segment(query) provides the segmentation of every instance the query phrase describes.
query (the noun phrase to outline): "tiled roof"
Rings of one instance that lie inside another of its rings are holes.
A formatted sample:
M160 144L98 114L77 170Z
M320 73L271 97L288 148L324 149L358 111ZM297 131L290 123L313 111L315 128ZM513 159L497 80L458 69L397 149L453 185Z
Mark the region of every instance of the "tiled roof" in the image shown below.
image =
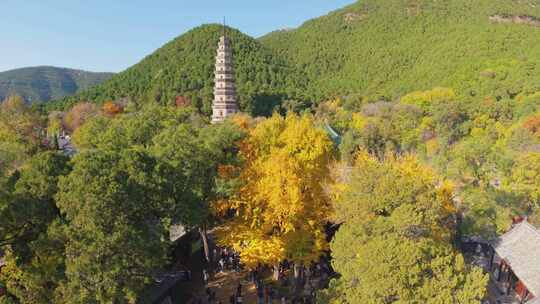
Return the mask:
M529 291L537 297L540 297L540 231L526 221L523 221L515 226L509 231L496 240L493 246L497 254L507 262L515 274L525 285ZM533 303L537 304L534 300Z
M170 240L170 241L175 242L187 233L187 231L185 227L181 225L178 225L172 224L169 230Z

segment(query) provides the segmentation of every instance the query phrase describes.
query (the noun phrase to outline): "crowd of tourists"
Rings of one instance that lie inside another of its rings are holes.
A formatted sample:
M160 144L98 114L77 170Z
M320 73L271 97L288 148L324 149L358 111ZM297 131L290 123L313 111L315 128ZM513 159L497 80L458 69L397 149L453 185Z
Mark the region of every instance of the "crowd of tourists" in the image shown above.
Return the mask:
M236 271L238 272L242 270L240 262L240 255L231 249L217 247L213 249L212 257L214 262L216 262L215 267L217 268L218 272L222 272L230 270Z
M250 271L243 282L246 284L254 284L256 290L257 304L312 304L316 302L316 290L324 288L333 272L330 267L328 259L323 259L317 263L312 263L308 266L297 266L295 270L293 264L285 261L279 265L279 273L277 282L270 284L266 284L263 279L263 273L270 273L274 270L264 265L260 265L256 268ZM205 303L214 304L227 304L217 300L215 291L208 286L212 275L228 272L241 272L243 268L240 262L240 257L238 253L228 248L215 247L211 253L210 261L202 272L202 279L206 289L206 294L205 299L199 299L194 303L201 304ZM228 304L240 304L246 303L244 295L242 282L239 282L234 291L228 298ZM292 273L296 275L287 275Z

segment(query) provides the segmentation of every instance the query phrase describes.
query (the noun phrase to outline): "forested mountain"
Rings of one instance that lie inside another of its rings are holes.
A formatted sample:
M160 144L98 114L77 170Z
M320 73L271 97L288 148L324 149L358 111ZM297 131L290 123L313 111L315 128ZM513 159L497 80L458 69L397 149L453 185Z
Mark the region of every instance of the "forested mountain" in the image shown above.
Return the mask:
M210 113L213 94L213 73L218 39L223 32L223 27L219 25L205 25L196 28L171 41L137 64L97 87L61 101L59 106L66 107L80 100L88 100L100 103L109 100L114 100L127 97L137 104L156 101L161 104L173 104L177 97L183 96L204 113ZM275 103L289 96L297 96L304 88L304 78L299 76L280 59L276 57L256 40L236 30L228 28L227 33L233 42L237 83L241 109L261 114L270 113Z
M49 303L148 303L145 292L170 277L171 253L180 247L170 242L171 225L180 225L200 234L187 237L186 253L222 270L209 284L189 285L189 292L214 297L208 285L227 298L230 290L237 289L232 298L245 296L243 303L254 303L260 281L293 300L298 292L316 294L318 303L479 303L496 296L488 285L490 268L500 270L503 264L491 264L491 252L473 259L460 243L468 239L494 240L521 220L540 226L540 0L363 0L290 31L278 31L256 40L228 27L227 34L233 41L237 84L242 112L219 124L209 124L216 46L223 29L220 25L203 25L183 34L132 67L97 86L38 108L30 107L15 95L0 104L0 250L5 264L0 273L0 303L42 304ZM77 154L69 160L59 142L61 130L68 132ZM210 238L230 256L212 257ZM327 289L317 291L309 281L315 274ZM258 288L243 281L247 271L257 281ZM332 141L327 127L337 130L339 140ZM231 270L244 265L243 275Z
M528 0L522 1L458 0L444 1L422 0L363 0L322 17L307 22L296 30L275 32L259 39L263 44L271 48L293 66L305 71L309 82L307 91L314 99L322 99L330 96L354 94L375 98L382 96L391 99L415 90L429 89L438 86L452 87L459 95L472 96L495 92L498 97L512 96L524 90L530 90L538 84L540 79L540 14L539 1Z
M92 87L110 78L114 74L110 73L96 73L78 70L45 66L31 67L18 69L2 72L0 72L0 100L4 100L7 96L15 94L22 97L28 102L45 102L65 97L65 96L72 95L79 91Z
M364 0L311 21L294 30L276 31L256 40L233 29L227 29L233 41L241 108L255 114L266 114L284 100L297 100L303 105L337 96L355 95L368 100L390 100L415 90L425 90L439 86L453 88L460 97L473 99L488 92L498 98L513 97L520 93L533 91L540 78L540 12L534 1L498 1L480 0L472 2L464 0L441 1L423 0ZM212 97L213 69L216 43L223 30L220 25L204 25L187 32L162 47L139 63L103 84L55 104L54 108L65 108L78 101L89 100L100 103L129 96L136 104L155 100L162 104L172 104L177 96L187 97L202 113L209 114Z

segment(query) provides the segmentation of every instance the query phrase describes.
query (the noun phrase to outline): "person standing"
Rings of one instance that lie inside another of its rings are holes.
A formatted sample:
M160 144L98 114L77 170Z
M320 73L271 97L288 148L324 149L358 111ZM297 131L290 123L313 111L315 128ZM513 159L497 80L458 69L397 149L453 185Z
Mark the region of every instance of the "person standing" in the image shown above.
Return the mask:
M211 303L211 292L210 288L207 287L205 291L206 293L207 303Z
M215 263L218 259L218 248L214 248L213 251L213 260L211 260Z
M264 303L266 304L270 303L269 300L269 295L270 291L268 286L265 286L264 289Z
M206 269L203 269L203 274L202 272L203 278L203 280L205 287L208 283L209 279L209 275Z
M234 270L234 259L232 254L230 254L228 258L228 269Z
M224 258L220 258L219 263L220 271L223 272L225 271L225 263Z
M273 303L273 302L276 297L276 291L271 285L269 288L269 300L270 302L268 303Z
M237 286L236 294L239 296L243 295L242 294L242 286L240 282Z
M264 304L264 291L262 287L263 286L259 286L257 289L257 304Z

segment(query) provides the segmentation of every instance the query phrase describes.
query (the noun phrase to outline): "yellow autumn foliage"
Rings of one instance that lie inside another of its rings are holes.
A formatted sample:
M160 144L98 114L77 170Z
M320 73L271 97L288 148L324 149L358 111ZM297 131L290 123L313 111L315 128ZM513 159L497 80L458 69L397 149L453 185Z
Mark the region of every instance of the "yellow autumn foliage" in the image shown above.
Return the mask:
M352 117L351 126L353 129L358 130L363 130L368 123L368 118L363 115L360 113L353 113Z
M425 111L428 111L431 106L436 103L450 101L455 99L456 95L452 89L438 87L431 90L425 91L419 91L413 92L402 97L400 103L416 105Z
M240 176L241 186L239 190L230 200L218 204L221 211L228 208L236 210L236 216L230 221L225 223L218 231L218 240L221 244L229 246L240 252L242 262L249 267L253 267L260 263L273 265L285 259L300 263L316 260L323 250L328 249L323 228L332 212L328 196L323 187L330 179L329 165L333 147L328 135L323 130L315 127L312 117L291 115L286 118L275 115L250 129L247 137L240 145L240 154L244 161Z
M401 210L392 215L392 224L406 225L421 224L429 227L432 237L446 241L451 238L450 231L454 224L453 217L457 210L454 201L454 184L442 178L430 167L420 162L416 156L412 154L397 156L393 154L386 154L382 160L363 150L357 154L351 173L351 180L343 187L337 188L340 194L333 196L338 198L334 203L336 211L335 221L341 223L354 220L357 225L364 225L383 214L388 217L396 210Z

